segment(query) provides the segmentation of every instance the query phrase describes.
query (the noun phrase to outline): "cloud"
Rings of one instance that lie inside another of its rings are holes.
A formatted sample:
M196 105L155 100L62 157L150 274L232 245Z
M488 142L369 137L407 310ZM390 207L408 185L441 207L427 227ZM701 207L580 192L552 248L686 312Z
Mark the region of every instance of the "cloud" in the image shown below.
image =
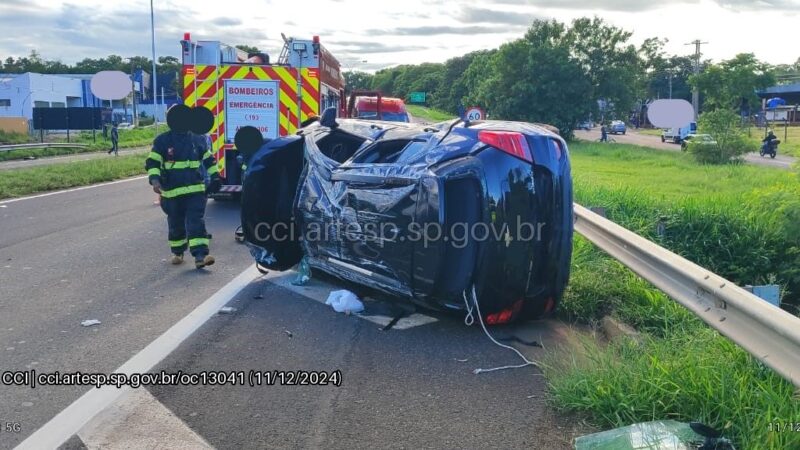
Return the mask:
M497 27L483 26L467 26L463 27L447 26L419 26L415 27L400 27L392 29L379 30L375 29L366 31L368 35L387 35L410 36L425 36L448 35L465 35L488 34L496 34L510 31L507 28L501 29Z
M229 17L220 17L213 20L212 21L213 24L221 26L235 26L243 24L240 19Z
M506 25L520 25L529 26L534 20L543 18L543 16L518 12L506 11L466 6L458 17L459 21L463 23L486 23Z
M592 0L495 0L493 3L511 5L526 5L544 8L573 9L630 12L638 12L651 10L670 5L690 5L699 3L699 0L662 0L657 2L653 1L633 0L604 0L600 1ZM736 10L763 10L767 9L791 11L797 11L800 6L800 0L712 0L720 6ZM687 10L687 14L692 13Z
M14 0L9 4L4 2L0 16L0 29L4 30L0 38L0 49L4 55L24 56L37 49L44 59L59 59L69 64L87 58L98 58L113 54L124 56L151 56L150 19L149 9L138 6L120 6L108 9L65 3L56 9L17 7ZM202 20L197 13L188 8L169 5L156 7L156 51L158 56L179 56L180 50L178 41L186 30L186 24L192 24L191 32L195 37L224 38L226 42L254 45L263 49L267 36L262 29L245 26L239 18L222 17L211 20Z
M332 41L326 43L326 47L330 47L331 51L339 50L345 53L358 54L392 53L413 51L424 50L428 48L424 46L392 45L387 45L379 42L369 41Z

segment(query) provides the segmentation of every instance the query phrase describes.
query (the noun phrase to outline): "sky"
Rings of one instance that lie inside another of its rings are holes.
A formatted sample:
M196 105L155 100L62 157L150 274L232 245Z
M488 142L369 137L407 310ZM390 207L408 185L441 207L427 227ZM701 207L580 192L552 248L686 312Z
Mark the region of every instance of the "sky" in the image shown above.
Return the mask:
M322 42L340 61L344 69L372 71L393 65L438 62L475 50L496 48L503 43L519 38L534 19L555 19L566 22L581 16L598 16L615 25L633 32L632 44L638 44L648 37L668 38L666 49L670 54L690 54L695 49L685 44L698 38L707 43L702 46L703 57L717 61L730 58L738 53L753 52L760 59L773 64L793 63L800 58L800 46L796 45L800 20L800 0L485 0L463 1L407 0L155 0L156 55L180 55L179 41L185 32L190 32L193 39L219 40L231 45L246 44L258 46L276 59L282 45L281 34L303 38L319 35ZM146 0L68 0L64 2L49 0L0 0L0 57L25 56L35 49L45 58L70 63L89 57L151 55L150 24L150 2Z

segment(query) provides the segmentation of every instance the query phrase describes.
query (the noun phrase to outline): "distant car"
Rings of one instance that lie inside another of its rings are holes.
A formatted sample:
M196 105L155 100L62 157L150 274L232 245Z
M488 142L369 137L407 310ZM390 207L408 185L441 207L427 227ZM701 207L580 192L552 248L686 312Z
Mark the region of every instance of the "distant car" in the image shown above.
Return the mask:
M705 134L690 134L685 137L681 142L681 150L687 151L689 143L698 143L702 145L717 145L717 143L711 135Z
M621 134L625 135L626 133L626 126L624 122L619 120L615 120L611 122L608 133L613 134Z
M545 316L554 311L565 289L569 275L573 233L572 188L568 150L565 140L541 126L521 122L483 121L466 123L459 119L435 126L342 118L323 118L294 135L271 140L250 156L244 179L241 216L244 238L260 268L279 271L288 270L304 258L312 268L407 299L425 307L468 314L475 297L483 322L490 325Z
M379 118L377 103L377 98L364 96L356 99L354 118L370 120L380 120L394 122L410 122L409 114L407 113L405 104L402 99L389 97L381 97L381 109Z
M689 124L683 127L675 127L666 129L662 132L661 139L663 143L668 141L676 144L680 144L690 135L696 134L697 130L697 122L690 122Z
M595 127L595 123L590 120L587 120L580 122L577 127L579 129L589 131Z
M118 129L129 129L133 128L133 125L131 123L123 122L124 123L119 123L117 126Z

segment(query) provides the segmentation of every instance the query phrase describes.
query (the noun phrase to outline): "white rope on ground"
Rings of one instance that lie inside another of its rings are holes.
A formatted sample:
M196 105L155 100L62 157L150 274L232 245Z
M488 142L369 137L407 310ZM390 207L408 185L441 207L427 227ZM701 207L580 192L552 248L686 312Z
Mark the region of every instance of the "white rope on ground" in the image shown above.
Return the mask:
M465 291L461 293L464 300L466 309L467 310L467 314L464 320L465 325L470 326L474 325L474 321L473 310L468 301L466 295L466 291Z
M474 374L484 373L509 369L515 369L530 366L539 367L537 363L529 360L520 352L514 347L500 343L489 333L483 321L482 315L480 311L474 284L471 286L471 298L481 326L484 332L494 344L504 348L509 349L516 353L524 362L523 364L515 365L511 365L492 368L487 369L477 368L473 370ZM464 294L465 303L467 304L468 315L465 319L465 324L469 318L474 322L473 311L470 307L466 299L466 294ZM466 324L471 326L471 323Z

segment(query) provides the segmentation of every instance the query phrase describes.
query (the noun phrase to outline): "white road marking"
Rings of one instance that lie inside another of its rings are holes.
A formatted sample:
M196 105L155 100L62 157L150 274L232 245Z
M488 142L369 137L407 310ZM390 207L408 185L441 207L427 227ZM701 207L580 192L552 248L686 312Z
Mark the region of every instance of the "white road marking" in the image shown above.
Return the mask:
M272 283L316 301L324 304L330 292L342 288L314 279L310 280L305 286L296 286L290 283L297 277L296 271L279 272L271 271L263 277ZM439 320L423 314L416 313L402 318L394 325L392 329L404 330L436 322ZM380 315L356 314L357 317L364 319L382 326L388 325L394 318Z
M23 197L16 198L0 201L0 205L3 205L20 201L28 200L62 194L111 185L123 183L147 178L147 174L143 176L141 176L120 180L96 184L63 190Z
M144 387L132 391L96 416L77 433L88 449L116 450L165 448L170 449L213 449L211 445L191 429L180 419L161 403Z
M260 275L254 264L222 288L113 372L127 374L148 372L173 351L194 332L252 281ZM29 449L56 448L76 433L94 417L112 404L131 389L126 387L119 389L114 386L105 386L99 389L93 388L63 410L19 445L16 449Z

